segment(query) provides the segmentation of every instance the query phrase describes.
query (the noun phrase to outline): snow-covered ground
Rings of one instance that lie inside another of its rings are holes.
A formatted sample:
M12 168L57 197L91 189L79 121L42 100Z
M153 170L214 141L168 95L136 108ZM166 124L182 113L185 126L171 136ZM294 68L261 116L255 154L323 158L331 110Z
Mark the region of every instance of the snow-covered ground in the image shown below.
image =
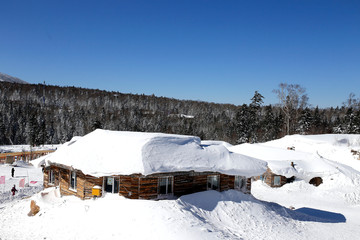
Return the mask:
M8 165L0 165L0 177L3 176L5 177L5 184L0 184L0 208L3 208L5 203L11 202L26 197L31 196L43 189L43 176L41 168L37 168L30 166L24 162L18 161L15 167ZM11 196L11 189L14 185L18 191L15 196ZM25 179L25 187L21 188L19 185L21 179ZM11 177L11 170L13 167L15 171L14 173L14 177Z
M259 181L253 183L252 190L254 197L232 190L224 192L208 191L184 196L176 200L167 200L155 201L126 199L117 195L107 194L104 198L83 201L75 197L60 197L58 190L53 188L34 194L29 198L8 200L1 202L15 180L10 178L11 166L0 166L0 176L6 174L6 191L0 195L0 239L145 239L317 239L357 239L360 234L360 184L359 161L350 153L351 149L359 148L360 135L335 135L301 136L294 135L268 143L228 147L246 155L268 161L277 161L278 166L287 166L289 161L300 161L297 170L302 170L302 177L311 167L319 168L319 161L327 169L335 169L331 171L324 171L322 175L324 183L317 187L309 184L304 180L298 180L279 188L271 188ZM30 181L38 181L32 188L35 192L41 188L42 170L30 167L17 167L14 175L29 175ZM40 207L40 211L35 217L27 217L31 200L35 200ZM285 150L290 146L295 146L295 151Z
M55 150L61 145L44 145L33 147L32 147L29 145L2 145L4 146L0 146L0 153L15 152L28 152L32 151L49 150Z

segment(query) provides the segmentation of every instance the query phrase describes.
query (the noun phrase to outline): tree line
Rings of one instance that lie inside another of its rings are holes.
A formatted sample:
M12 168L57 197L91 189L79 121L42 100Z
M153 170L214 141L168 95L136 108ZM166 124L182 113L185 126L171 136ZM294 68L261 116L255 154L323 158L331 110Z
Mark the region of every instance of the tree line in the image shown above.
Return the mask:
M300 86L283 83L273 92L279 97L279 105L263 105L263 95L256 91L248 103L238 106L230 104L220 104L198 101L180 100L150 95L126 94L115 92L81 88L52 86L41 84L22 84L2 82L0 86L0 145L23 144L39 145L63 143L70 140L73 136L82 136L98 128L123 131L158 132L199 136L201 139L226 141L232 144L262 142L280 138L287 134L356 133L360 133L360 101L351 93L345 105L340 107L323 109L308 106L306 91Z

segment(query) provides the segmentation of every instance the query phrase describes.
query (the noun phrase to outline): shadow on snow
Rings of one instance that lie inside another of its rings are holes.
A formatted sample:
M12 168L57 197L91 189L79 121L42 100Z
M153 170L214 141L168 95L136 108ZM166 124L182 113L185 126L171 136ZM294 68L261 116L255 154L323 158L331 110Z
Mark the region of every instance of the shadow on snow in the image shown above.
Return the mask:
M288 209L276 203L268 202L259 200L250 195L239 192L234 190L230 190L222 192L218 192L212 190L183 196L178 199L188 210L192 210L193 207L207 211L213 211L220 202L226 202L231 201L240 204L238 208L260 208L267 212L281 217L298 221L316 222L325 223L342 223L346 222L345 216L339 213L329 212L327 211L309 208L302 208L295 210ZM251 209L249 209L249 214L251 214Z

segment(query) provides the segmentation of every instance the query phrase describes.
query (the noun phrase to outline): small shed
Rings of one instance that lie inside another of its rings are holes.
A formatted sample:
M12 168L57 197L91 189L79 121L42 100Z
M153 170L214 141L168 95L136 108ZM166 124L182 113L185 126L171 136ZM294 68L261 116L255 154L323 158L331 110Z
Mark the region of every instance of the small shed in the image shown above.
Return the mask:
M287 183L290 183L294 181L295 179L295 177L294 176L290 177L288 177L281 175L276 174L272 172L270 168L267 168L267 171L263 174L260 176L256 177L257 180L260 180L264 182L271 187L281 187Z

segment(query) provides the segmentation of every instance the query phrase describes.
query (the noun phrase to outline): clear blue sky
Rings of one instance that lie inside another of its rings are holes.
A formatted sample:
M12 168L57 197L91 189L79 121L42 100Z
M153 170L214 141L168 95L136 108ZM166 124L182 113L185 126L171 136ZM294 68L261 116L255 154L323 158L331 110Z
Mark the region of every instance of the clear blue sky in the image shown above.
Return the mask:
M124 93L153 94L160 96L240 105L249 102L256 89L265 97L265 104L278 103L273 91L281 82L296 83L306 88L311 105L323 107L340 106L352 91L360 98L360 1L303 0L265 1L217 0L212 1L184 0L148 0L80 1L0 0L0 72L15 76L31 83L40 83L44 81L49 85L76 86L118 91Z

